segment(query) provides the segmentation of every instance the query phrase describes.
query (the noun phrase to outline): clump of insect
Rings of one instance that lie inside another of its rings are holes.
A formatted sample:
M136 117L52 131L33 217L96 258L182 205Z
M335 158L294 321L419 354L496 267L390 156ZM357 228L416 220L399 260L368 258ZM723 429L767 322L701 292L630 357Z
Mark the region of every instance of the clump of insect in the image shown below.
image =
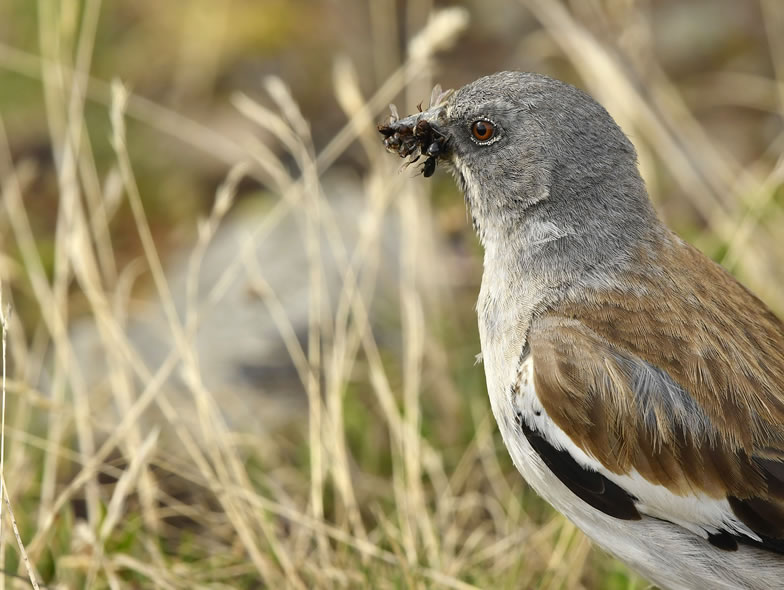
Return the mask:
M390 105L391 115L387 124L378 125L378 130L384 137L384 144L388 151L397 153L402 158L408 158L406 165L410 165L416 162L425 154L426 158L421 171L426 178L432 176L435 170L438 156L447 151L448 137L423 116L420 103L418 108L420 113L401 120L395 105ZM452 94L452 90L442 91L440 85L436 85L432 91L429 109L439 106Z

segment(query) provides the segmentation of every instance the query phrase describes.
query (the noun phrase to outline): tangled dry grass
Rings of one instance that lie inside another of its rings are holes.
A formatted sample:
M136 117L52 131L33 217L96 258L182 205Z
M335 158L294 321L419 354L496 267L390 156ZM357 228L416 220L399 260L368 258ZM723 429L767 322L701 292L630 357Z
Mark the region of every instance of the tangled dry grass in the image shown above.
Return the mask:
M430 185L397 170L398 163L384 154L375 126L394 99L413 107L430 93L434 63L460 39L471 21L463 8L420 8L429 18L407 44L407 57L366 97L353 61L337 57L331 72L335 99L345 118L340 130L321 146L282 76L264 77L265 101L238 93L230 101L246 122L242 132L227 133L135 94L120 81L104 82L90 76L102 6L99 0L74 1L73 53L63 52L63 7L38 1L38 55L0 42L0 69L35 80L42 91L56 182L55 232L42 233L31 204L41 172L32 160L15 157L4 114L0 109L0 279L3 337L2 441L0 464L7 503L0 517L0 586L66 588L446 587L451 588L645 588L645 583L593 548L580 532L538 500L517 476L498 440L473 355L478 351L470 311L473 289L453 284L444 241L434 237L454 214L429 198ZM683 94L654 59L645 19L632 19L623 36L602 38L581 9L546 0L519 0L541 26L526 38L528 54L559 55L634 138L652 195L672 224L726 265L779 312L784 311L784 236L783 161L784 47L775 32L784 21L784 8L774 0L762 0L775 77L723 73L702 91L717 103L731 101L738 82L758 88L753 108L778 113L777 125L755 160L741 162L716 142L689 108ZM221 397L205 383L203 354L193 345L205 315L221 312L229 284L241 276L272 318L306 400L297 416L278 429L251 431L237 428L224 414ZM129 121L136 121L210 155L228 169L206 214L198 220L188 262L185 307L175 304L161 245L130 144ZM294 218L304 240L307 264L296 272L307 275L307 331L301 338L286 306L286 295L271 287L255 245L287 218ZM251 180L272 200L217 282L202 290L199 279L205 254L233 209L240 187ZM363 205L356 213L357 240L347 241L325 182L349 148L361 153ZM140 298L159 300L172 348L154 365L125 330ZM95 325L106 369L97 383L75 348L71 328L76 319ZM385 310L400 339L382 343L372 322L380 276L394 274L394 308ZM97 162L85 113L91 103L105 106L112 155L110 167ZM381 256L381 227L391 219L399 228L398 248L391 259ZM128 218L138 256L128 258L118 238L117 218ZM337 260L339 290L327 288L325 259ZM605 19L613 2L588 2ZM394 17L379 2L373 22ZM9 532L12 512L19 529L18 543ZM173 379L183 384L184 396L171 392ZM690 194L687 210L672 197Z

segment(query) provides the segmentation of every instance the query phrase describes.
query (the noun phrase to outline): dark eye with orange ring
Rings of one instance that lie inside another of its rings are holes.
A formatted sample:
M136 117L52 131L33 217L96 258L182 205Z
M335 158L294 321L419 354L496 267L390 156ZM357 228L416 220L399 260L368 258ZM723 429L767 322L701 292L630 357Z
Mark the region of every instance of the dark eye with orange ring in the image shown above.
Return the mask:
M495 136L496 128L494 124L487 120L482 119L474 122L471 127L471 131L474 139L481 143L489 142Z

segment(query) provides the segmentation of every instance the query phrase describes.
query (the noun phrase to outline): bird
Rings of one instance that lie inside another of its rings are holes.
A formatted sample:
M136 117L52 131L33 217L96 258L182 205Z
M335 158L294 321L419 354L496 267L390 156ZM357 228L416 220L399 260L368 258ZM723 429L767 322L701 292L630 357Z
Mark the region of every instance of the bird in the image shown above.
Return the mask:
M499 72L476 80L454 92L435 89L429 108L401 119L394 106L389 121L379 126L385 146L411 163L424 156L423 174L430 176L439 163L449 168L463 194L485 256L477 310L482 357L491 409L514 465L533 489L600 546L659 587L669 589L784 589L784 324L764 303L719 265L667 228L654 209L639 171L635 147L607 111L588 94L571 85L537 73Z

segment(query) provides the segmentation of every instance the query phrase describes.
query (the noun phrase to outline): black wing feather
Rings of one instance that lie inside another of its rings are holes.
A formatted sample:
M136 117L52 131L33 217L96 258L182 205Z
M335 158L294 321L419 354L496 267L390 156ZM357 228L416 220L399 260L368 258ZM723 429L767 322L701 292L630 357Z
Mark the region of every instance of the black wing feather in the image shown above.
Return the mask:
M518 415L518 423L530 444L553 474L574 493L584 501L593 507L610 516L625 520L639 520L641 516L635 506L636 498L598 472L585 469L576 462L567 451L556 449L536 431L530 428L523 417Z
M577 463L567 451L557 449L552 445L538 432L530 427L522 416L518 414L517 422L532 447L555 476L576 495L591 506L610 516L625 520L638 520L642 518L635 505L636 498L598 472L586 469ZM736 514L760 536L761 541L722 530L708 536L708 542L715 547L727 551L737 551L739 543L780 554L784 554L784 540L775 536L777 531L769 529L770 516L765 509L770 507L766 504L760 505L758 499L742 500L732 497L728 497L730 504Z

